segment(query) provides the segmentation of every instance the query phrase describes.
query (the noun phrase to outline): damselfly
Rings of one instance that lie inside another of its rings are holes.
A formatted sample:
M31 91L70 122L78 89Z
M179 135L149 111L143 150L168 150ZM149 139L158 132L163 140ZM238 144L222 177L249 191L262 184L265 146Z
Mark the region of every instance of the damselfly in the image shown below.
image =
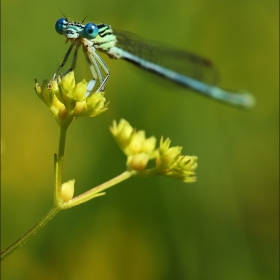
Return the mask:
M171 81L182 86L207 96L232 105L250 109L254 104L254 99L252 95L246 92L237 92L225 90L220 88L215 85L215 72L210 61L195 55L182 51L169 48L162 45L143 41L131 33L112 29L110 25L104 24L100 24L71 22L66 18L60 18L55 25L57 33L64 35L71 44L64 58L62 63L55 72L53 79L56 79L57 75L63 76L75 68L79 48L82 47L93 78L89 83L88 89L88 93L93 92L103 91L110 74L109 70L105 63L97 53L96 50L106 53L110 58L117 59L123 59L130 62L139 67ZM71 64L66 70L65 68L71 56Z

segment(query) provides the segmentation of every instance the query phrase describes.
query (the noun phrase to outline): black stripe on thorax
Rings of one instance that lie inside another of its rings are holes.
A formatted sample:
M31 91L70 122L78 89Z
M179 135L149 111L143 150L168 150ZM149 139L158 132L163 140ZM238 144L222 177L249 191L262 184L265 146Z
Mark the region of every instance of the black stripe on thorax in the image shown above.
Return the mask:
M110 35L112 34L112 30L110 26L106 24L97 24L98 29L99 31L98 35L101 37L105 37L106 35Z

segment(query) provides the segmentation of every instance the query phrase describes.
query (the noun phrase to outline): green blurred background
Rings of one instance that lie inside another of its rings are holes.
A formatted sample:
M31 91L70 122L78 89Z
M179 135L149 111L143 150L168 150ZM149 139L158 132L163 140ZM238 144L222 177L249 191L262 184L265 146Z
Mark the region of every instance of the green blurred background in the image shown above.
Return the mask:
M158 81L122 61L115 61L103 56L112 73L106 88L106 97L110 102L109 110L97 118L79 119L70 126L66 148L65 180L76 178L76 195L121 173L125 167L125 157L118 149L108 130L113 119L125 118L135 127L146 130L147 135L171 137L172 145L184 146L183 153L199 156L198 183L189 184L163 177L129 180L108 190L105 197L98 198L78 207L61 212L31 240L2 263L2 280L52 279L153 280L181 279L232 280L263 280L278 279L278 124L279 61L278 46L278 1L274 0L178 0L170 1L154 0L130 1L126 0L82 1L51 0L42 2L33 0L19 1L3 0L1 15L1 49L2 111L1 134L3 152L2 157L2 214L1 244L3 249L22 235L49 210L52 204L53 184L53 155L57 149L59 129L47 108L37 97L33 89L35 76L39 81L50 78L67 49L64 38L55 33L54 24L61 15L60 10L73 20L78 21L89 15L87 21L107 23L118 29L127 30L152 40L158 41L211 58L220 70L221 86L236 89L245 89L253 93L257 100L257 106L252 111L243 111L220 104L191 92L170 86L160 86Z

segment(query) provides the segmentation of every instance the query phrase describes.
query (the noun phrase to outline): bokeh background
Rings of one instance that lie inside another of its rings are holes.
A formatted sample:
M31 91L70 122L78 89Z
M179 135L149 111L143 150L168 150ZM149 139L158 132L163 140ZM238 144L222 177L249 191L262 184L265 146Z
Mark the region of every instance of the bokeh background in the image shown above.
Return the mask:
M97 118L79 119L71 125L68 136L64 180L76 178L76 195L117 175L125 170L125 158L116 145L108 129L114 119L126 118L134 127L146 130L147 135L170 137L173 145L184 146L183 153L199 156L198 182L190 185L164 177L129 180L108 190L106 196L60 213L42 230L1 264L2 280L48 279L157 280L183 279L198 280L267 280L278 279L278 185L279 151L278 142L279 110L278 0L175 0L171 1L153 0L131 1L126 0L88 1L67 1L3 0L1 15L1 139L2 143L1 244L2 250L17 239L41 218L52 207L53 155L57 149L59 129L50 113L34 92L34 77L40 81L50 78L67 49L64 38L55 33L54 24L61 15L60 10L73 20L80 21L88 14L88 21L109 23L115 28L130 31L149 39L161 42L211 58L220 70L220 85L227 88L245 89L253 93L258 101L256 106L251 112L235 109L165 83L161 87L159 81L122 61L115 61L103 56L112 73L106 88L106 96L110 103L109 110Z

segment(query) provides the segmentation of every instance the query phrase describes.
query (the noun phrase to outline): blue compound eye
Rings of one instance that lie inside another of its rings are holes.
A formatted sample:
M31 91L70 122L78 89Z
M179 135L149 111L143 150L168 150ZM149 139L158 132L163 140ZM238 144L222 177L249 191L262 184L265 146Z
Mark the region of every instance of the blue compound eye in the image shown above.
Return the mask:
M89 23L85 25L83 32L83 36L88 39L94 39L98 34L98 28L95 24L91 23Z
M63 25L67 22L65 18L60 18L56 23L55 25L55 29L58 34L63 35Z

